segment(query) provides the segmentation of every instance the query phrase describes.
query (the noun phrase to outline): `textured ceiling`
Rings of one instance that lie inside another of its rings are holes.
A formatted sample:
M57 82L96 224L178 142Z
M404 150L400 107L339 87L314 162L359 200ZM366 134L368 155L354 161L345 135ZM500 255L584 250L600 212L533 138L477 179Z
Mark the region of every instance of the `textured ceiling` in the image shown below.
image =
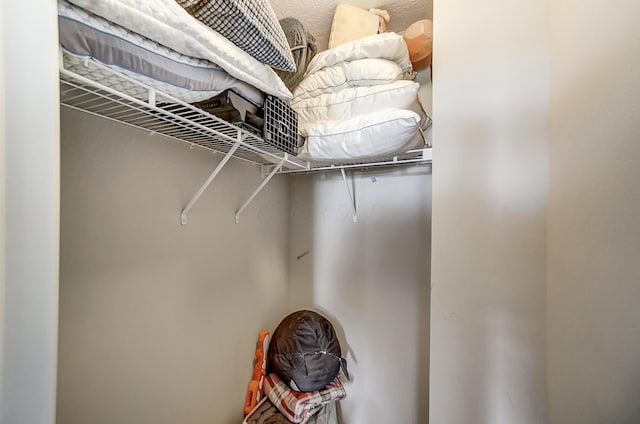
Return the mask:
M366 9L373 7L387 10L391 17L387 30L395 32L402 32L412 23L418 20L432 18L432 0L349 0L345 1L325 0L270 0L272 6L279 18L293 17L301 21L316 38L320 50L326 49L331 28L333 13L336 6L341 3L346 3Z

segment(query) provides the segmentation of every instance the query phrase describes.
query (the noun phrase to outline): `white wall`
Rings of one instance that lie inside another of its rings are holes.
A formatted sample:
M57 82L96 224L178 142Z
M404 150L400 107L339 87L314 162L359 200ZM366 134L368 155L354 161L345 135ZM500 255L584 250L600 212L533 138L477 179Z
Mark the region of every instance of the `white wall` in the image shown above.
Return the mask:
M328 317L335 325L354 380L346 385L347 399L341 402L343 422L351 424L425 423L428 419L429 313L429 269L431 189L430 166L393 170L380 169L354 173L349 179L355 190L359 222L353 223L349 195L339 172L291 176L290 243L290 311L308 308L316 310Z
M549 8L547 3L530 0L480 2L468 0L455 2L436 2L434 6L434 47L433 132L434 148L432 266L430 424L507 423L543 423L546 415L545 342L545 298L547 270L546 236L549 88Z
M0 5L0 150L0 207L0 278L0 422L4 424L24 423L35 424L53 423L55 415L56 357L57 329L59 182L59 143L56 2L52 1L4 2Z
M560 0L552 3L551 131L549 218L548 365L550 420L552 424L640 423L640 165L640 73L640 34L637 19L640 14L640 3L632 0L615 0L604 5L595 1Z
M5 87L4 66L0 66L0 154L0 381L3 380L4 355L3 357L4 335L5 297L6 275L6 261L7 257L6 242L6 180L7 176L6 165L6 154L7 154L5 110L6 99L5 92ZM4 58L5 53L4 31L0 31L0 58ZM4 9L5 5L3 1L0 5L0 19L5 16ZM3 401L2 390L2 386L0 383L0 413L1 415Z
M286 177L275 177L243 214L241 224L234 224L234 213L260 182L260 168L232 159L190 211L186 227L179 224L179 212L222 157L201 149L189 150L189 146L84 114L62 109L62 191L58 424L91 423L129 423L144 424L179 423L236 424L241 421L246 389L253 370L253 357L258 330L274 328L287 311L287 224L288 194Z

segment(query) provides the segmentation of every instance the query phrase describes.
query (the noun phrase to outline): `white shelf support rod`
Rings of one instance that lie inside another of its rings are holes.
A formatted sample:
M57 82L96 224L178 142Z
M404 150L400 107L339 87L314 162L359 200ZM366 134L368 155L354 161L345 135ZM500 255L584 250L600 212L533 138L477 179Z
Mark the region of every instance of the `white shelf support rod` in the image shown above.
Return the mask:
M253 200L275 175L279 172L283 165L288 159L288 155L289 154L285 153L282 159L271 172L262 182L260 185L243 205L239 208L235 214L235 221L238 225L240 221L240 215Z
M353 222L356 223L358 222L357 210L354 196L353 195L351 188L347 180L345 171L344 169L340 169L343 180L345 183L349 197L351 201L351 205L353 210Z
M242 142L242 135L240 131L238 131L238 141L234 143L232 147L217 166L200 188L181 212L181 224L186 226L187 220L187 215L190 210L202 194L208 187L222 169L231 158L235 152Z

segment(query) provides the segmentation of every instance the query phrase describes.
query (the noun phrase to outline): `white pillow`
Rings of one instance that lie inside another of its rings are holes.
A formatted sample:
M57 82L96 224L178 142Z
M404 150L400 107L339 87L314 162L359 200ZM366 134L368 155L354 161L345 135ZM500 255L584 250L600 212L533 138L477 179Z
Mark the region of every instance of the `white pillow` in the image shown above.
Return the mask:
M298 153L298 157L304 160L340 162L348 162L354 160L388 158L423 145L423 141L419 133L420 118L415 112L399 109L384 109L347 119L314 122L299 126L299 132L307 138Z
M315 97L320 95L339 91L345 88L353 87L379 85L391 83L404 78L403 70L397 63L384 59L357 59L359 60L341 62L330 67L324 68L304 78L295 89L293 94L297 101L311 97Z
M346 4L338 4L335 8L328 45L330 49L356 39L372 35L377 34L379 29L379 19L378 15L367 10L354 6Z
M390 60L395 62L400 65L404 72L411 72L412 68L406 43L401 35L394 33L382 33L351 41L334 48L329 49L319 53L312 59L307 68L305 76L315 72L325 67L332 66L340 62L366 58L377 58Z
M408 109L417 111L421 109L417 100L417 93L420 85L407 79L388 84L365 87L354 87L343 89L338 92L325 94L312 98L302 100L295 98L291 101L291 106L298 114L299 125L307 122L316 121L342 119L376 111L382 108L389 108Z

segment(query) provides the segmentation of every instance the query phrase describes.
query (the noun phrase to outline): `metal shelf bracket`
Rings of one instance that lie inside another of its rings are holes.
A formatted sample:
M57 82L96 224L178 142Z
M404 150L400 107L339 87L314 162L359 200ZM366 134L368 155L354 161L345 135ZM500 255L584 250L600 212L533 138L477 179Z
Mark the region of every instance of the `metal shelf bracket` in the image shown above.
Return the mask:
M231 158L235 152L242 142L242 135L241 131L238 131L237 140L229 151L225 155L221 161L206 180L181 212L181 224L186 226L187 220L187 215L190 210L202 194L208 187L213 181L218 174L226 164Z
M349 184L347 180L345 171L344 169L340 169L343 180L345 183L349 197L351 202L351 206L353 210L353 222L356 223L358 222L357 210L356 205L355 199L350 185Z
M239 208L235 214L235 221L238 225L240 221L240 215L253 200L275 175L279 172L283 165L288 159L288 155L289 154L285 153L283 158L265 178L259 186L244 204Z

